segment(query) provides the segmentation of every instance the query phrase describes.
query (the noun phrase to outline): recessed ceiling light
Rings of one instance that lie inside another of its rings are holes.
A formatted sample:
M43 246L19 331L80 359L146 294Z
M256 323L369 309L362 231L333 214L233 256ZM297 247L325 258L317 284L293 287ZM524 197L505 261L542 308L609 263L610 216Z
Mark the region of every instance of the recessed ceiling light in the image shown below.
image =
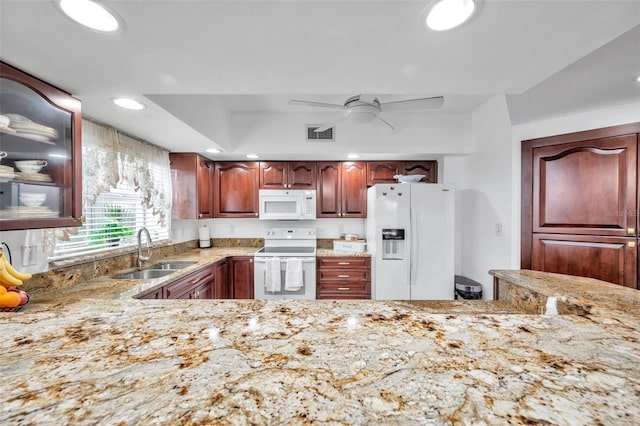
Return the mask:
M248 154L247 153L246 158L251 159L256 159L260 158L259 155L255 154Z
M114 13L110 11L103 5L97 2L89 0L60 0L59 5L61 9L65 14L78 23L97 31L106 32L113 32L117 31L120 25L118 19Z
M360 155L355 153L350 153L352 154L348 154L347 157L349 159L356 159L360 158Z
M128 98L112 98L112 102L121 107L124 108L132 110L141 110L143 109L147 106L135 100Z
M209 153L216 154L221 152L221 150L214 148L209 148L205 150L205 151Z
M428 28L435 31L445 31L457 27L469 19L477 9L477 2L480 0L440 0L431 6L426 13L425 23Z
M640 74L636 79L637 82L640 82Z

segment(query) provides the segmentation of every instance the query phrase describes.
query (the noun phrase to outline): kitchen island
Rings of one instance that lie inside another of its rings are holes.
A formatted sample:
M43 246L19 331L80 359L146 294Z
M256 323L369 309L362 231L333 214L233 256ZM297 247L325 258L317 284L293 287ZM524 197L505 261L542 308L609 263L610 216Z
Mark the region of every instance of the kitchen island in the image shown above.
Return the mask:
M123 282L115 281L110 292L99 279L101 291L92 282L81 290L37 299L22 312L0 314L3 332L0 424L8 424L378 424L638 424L640 417L640 328L637 311L621 313L626 318L636 317L636 322L621 322L612 308L578 315L530 315L504 301L389 302L373 301L137 300ZM512 277L508 271L499 271L504 281Z

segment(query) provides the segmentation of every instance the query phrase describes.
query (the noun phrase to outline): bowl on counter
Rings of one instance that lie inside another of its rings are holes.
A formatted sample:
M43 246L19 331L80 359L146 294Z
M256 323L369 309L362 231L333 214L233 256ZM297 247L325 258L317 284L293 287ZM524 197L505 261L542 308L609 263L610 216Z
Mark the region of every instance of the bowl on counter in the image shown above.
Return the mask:
M36 207L42 205L46 199L47 193L21 193L19 197L19 201L24 205L30 207Z
M393 177L396 179L401 183L416 183L422 180L425 176L426 175L394 175Z

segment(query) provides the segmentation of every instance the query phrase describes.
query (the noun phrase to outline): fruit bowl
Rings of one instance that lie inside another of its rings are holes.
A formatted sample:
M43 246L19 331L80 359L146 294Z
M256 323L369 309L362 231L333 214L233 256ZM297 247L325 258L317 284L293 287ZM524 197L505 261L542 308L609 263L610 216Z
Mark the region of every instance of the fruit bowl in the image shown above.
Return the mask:
M28 295L25 291L26 301L18 306L14 307L0 307L0 312L17 312L19 311L30 302L30 299Z
M416 183L423 179L426 175L395 175L394 178L396 179L401 183Z

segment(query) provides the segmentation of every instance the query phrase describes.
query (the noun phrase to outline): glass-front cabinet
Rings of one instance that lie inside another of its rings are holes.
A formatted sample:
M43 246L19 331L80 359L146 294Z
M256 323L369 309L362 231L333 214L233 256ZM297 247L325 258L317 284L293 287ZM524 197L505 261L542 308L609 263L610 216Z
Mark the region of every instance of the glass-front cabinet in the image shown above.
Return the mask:
M60 90L3 62L0 62L0 230L79 226L81 222L81 107L80 101Z

